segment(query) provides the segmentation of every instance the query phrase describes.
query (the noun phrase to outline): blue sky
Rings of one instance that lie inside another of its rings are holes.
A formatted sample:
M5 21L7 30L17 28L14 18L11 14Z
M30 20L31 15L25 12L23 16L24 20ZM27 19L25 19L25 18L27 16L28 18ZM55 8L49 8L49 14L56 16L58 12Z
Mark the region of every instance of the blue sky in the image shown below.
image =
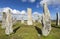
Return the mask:
M28 2L24 2L21 0L0 0L0 8L7 7L9 7L13 9L22 10L26 10L28 8L32 8L33 12L34 11L42 12L42 8L41 7L39 8L36 7L37 5L40 1L41 0L37 0L33 3L26 1Z
M26 12L27 8L32 8L32 11L35 12L43 13L43 9L42 4L44 1L47 1L48 7L50 11L52 19L53 18L55 18L55 14L58 12L60 12L60 0L47 0L49 1L45 0L0 0L0 8L9 7L12 9L15 9L20 11L25 10Z

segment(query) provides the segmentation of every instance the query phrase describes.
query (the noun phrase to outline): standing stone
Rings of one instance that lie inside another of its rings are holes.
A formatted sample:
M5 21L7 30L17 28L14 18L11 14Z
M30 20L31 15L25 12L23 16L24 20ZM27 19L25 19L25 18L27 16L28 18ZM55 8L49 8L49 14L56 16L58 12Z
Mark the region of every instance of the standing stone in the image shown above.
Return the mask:
M42 23L43 29L42 30L42 34L45 36L49 35L49 34L51 30L51 23L50 16L50 12L49 11L46 3L44 3L43 6L44 13L42 19Z
M59 13L56 13L56 25L59 26Z
M6 24L5 28L6 26L5 33L7 35L8 35L12 33L13 32L12 25L12 18L11 11L8 9L5 10L7 11L4 11L6 15L5 26Z
M5 12L3 12L2 19L2 29L5 29L6 27L6 23L5 25L6 21L6 16Z
M9 11L9 18L8 18L10 29L10 33L14 32L13 31L12 26L13 26L12 19L12 15L10 9Z
M32 25L33 24L32 21L32 12L31 8L28 8L27 11L28 15L28 19L27 23L28 25Z

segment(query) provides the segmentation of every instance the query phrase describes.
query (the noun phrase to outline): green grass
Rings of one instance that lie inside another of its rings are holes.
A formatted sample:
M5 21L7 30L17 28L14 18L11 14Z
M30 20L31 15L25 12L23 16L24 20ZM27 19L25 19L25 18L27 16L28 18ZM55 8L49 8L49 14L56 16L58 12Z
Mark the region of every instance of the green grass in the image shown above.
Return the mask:
M52 29L50 33L47 37L42 36L41 35L42 39L60 39L60 28L58 28L52 27Z
M1 22L0 25L0 39L60 39L60 26L55 26L55 24L56 23L52 22L52 29L49 35L46 37L42 35L41 35L40 31L41 33L40 29L42 29L42 25L39 23L34 23L34 24L30 26L23 24L22 24L19 22L17 22L17 23L13 25L14 33L8 36L6 35L4 29L1 29Z
M42 36L41 35L42 39L60 39L60 25L58 26L57 27L55 22L53 22L51 23L52 29L50 33L47 37Z
M17 30L15 34L18 36L16 37L20 37L22 39L38 39L38 34L34 27L32 26L28 26L24 25L26 26L21 26L20 29Z

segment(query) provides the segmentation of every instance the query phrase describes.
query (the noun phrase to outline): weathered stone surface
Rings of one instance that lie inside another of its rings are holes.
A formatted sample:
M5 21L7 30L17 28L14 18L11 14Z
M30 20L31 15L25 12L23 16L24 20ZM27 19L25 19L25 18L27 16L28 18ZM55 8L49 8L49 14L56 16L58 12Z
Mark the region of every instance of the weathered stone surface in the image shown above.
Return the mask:
M56 13L56 25L59 26L59 13L60 12Z
M6 24L5 29L5 34L9 35L10 34L13 32L12 25L12 18L11 11L9 9L5 9L7 10L2 12L5 12L6 16L5 14L6 17L4 17L5 19L5 26ZM3 22L4 22L4 21L3 20Z
M12 20L11 11L9 9L7 13L6 25L7 25L6 28L5 33L7 34L11 34L13 32L12 25Z
M44 13L42 19L42 24L43 28L42 29L42 33L44 36L48 36L51 30L51 23L50 16L50 12L49 11L46 3L43 4Z
M32 25L33 24L32 21L32 12L31 8L28 8L27 11L28 15L28 19L27 23L28 25Z
M2 21L2 26L1 26L3 30L6 26L6 23L5 25L6 21L6 16L5 12L3 12Z

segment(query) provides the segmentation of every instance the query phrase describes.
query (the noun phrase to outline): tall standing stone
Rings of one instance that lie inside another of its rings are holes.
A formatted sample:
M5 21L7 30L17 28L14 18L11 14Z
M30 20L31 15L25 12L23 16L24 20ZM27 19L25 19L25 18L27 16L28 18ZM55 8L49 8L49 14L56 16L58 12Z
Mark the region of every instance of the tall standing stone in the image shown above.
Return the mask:
M12 19L12 15L11 10L7 10L9 11L9 18L8 18L10 29L10 33L13 33L13 30L12 25L13 27Z
M60 12L56 13L56 25L59 26L59 13Z
M46 3L43 4L43 9L44 13L42 19L42 23L43 29L42 30L42 34L45 36L49 35L49 34L51 30L51 23L50 16L50 12L49 11Z
M2 29L5 29L6 27L6 23L5 25L6 21L6 15L4 11L2 14L2 27L1 25Z
M5 23L6 27L5 25L6 28L5 29L5 34L9 35L10 34L13 32L12 25L12 18L11 11L9 9L5 9L7 10L2 12L5 12L6 16Z
M29 8L27 10L28 15L28 19L27 23L28 25L32 25L33 24L32 21L32 10L33 9Z

